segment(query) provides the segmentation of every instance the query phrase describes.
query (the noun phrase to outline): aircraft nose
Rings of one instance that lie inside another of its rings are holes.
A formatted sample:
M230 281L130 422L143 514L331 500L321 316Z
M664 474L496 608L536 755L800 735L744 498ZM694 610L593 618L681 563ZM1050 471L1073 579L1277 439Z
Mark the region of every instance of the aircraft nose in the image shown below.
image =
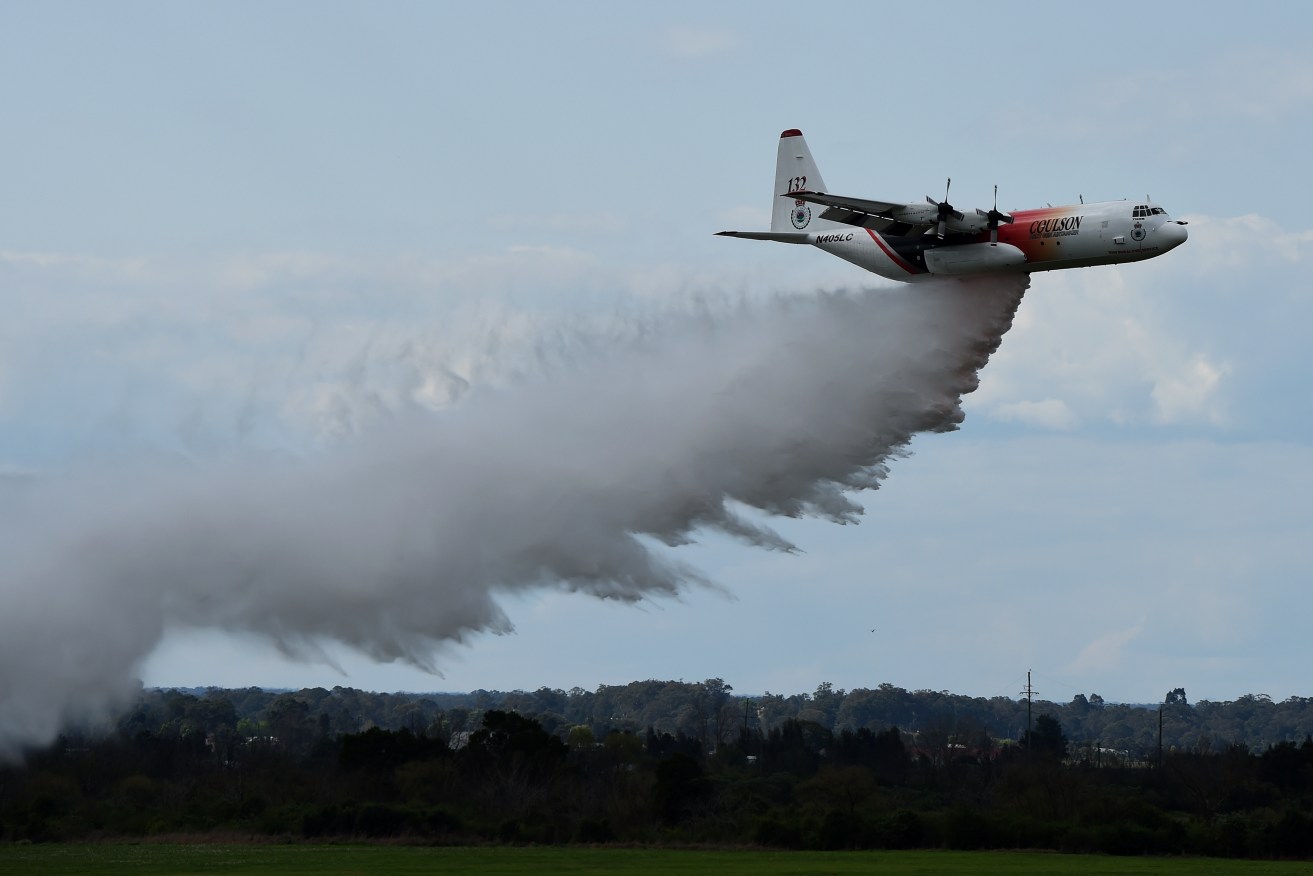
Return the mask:
M1163 249L1171 249L1185 242L1188 237L1188 232L1183 222L1169 221L1160 226L1156 233L1161 241Z

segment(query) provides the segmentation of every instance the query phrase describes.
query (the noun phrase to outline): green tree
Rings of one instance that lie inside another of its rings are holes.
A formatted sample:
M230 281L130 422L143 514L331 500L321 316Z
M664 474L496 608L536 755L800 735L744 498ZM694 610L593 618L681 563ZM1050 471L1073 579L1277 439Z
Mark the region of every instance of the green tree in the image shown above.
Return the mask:
M595 743L595 737L590 727L586 725L577 725L570 728L567 737L567 743L572 750L584 750L591 749Z
M1058 720L1047 713L1036 718L1033 731L1028 731L1023 736L1022 745L1025 749L1041 755L1054 757L1060 759L1066 757L1068 741Z
M532 780L542 780L551 776L564 763L568 750L566 744L558 738L547 733L537 721L511 712L492 710L484 714L482 728L473 734L463 752L465 759L481 770L497 772L505 776L522 775Z

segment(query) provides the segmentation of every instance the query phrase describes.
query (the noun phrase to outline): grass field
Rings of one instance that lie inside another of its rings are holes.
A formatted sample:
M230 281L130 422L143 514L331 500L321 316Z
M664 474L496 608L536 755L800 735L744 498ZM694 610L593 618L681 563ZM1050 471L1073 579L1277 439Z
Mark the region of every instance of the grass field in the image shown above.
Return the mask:
M750 874L754 876L800 876L804 874L880 874L884 876L921 876L925 874L971 874L975 876L1024 876L1028 874L1075 874L1085 876L1156 876L1163 873L1196 876L1279 876L1310 873L1310 862L1279 862L1189 858L1124 858L1017 852L793 852L545 847L442 848L366 845L116 844L86 845L0 845L0 873L63 876L70 874L325 874L465 874L496 876L551 874L621 874L625 876L657 876L661 874Z

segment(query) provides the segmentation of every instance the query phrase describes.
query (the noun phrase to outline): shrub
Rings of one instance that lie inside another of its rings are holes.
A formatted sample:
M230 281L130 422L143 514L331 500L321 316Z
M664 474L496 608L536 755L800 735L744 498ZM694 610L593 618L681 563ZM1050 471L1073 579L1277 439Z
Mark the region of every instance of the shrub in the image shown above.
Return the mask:
M943 826L943 835L944 843L948 848L956 850L972 850L996 847L994 827L990 819L982 813L970 807L961 806L950 811L944 819Z

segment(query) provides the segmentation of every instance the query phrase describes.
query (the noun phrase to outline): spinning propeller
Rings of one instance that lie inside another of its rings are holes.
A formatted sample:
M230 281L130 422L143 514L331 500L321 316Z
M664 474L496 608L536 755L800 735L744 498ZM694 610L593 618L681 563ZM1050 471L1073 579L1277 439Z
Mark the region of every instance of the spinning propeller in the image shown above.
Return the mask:
M937 208L938 223L937 228L937 236L942 240L945 236L948 218L960 221L964 219L964 215L953 207L948 201L948 196L952 178L948 178L946 186L945 198L941 203L926 195L926 201Z
M994 185L994 207L988 212L977 209L977 214L987 219L987 226L990 232L990 242L996 245L998 237L998 228L1000 223L1009 224L1013 223L1014 219L1012 215L997 210L997 185Z

